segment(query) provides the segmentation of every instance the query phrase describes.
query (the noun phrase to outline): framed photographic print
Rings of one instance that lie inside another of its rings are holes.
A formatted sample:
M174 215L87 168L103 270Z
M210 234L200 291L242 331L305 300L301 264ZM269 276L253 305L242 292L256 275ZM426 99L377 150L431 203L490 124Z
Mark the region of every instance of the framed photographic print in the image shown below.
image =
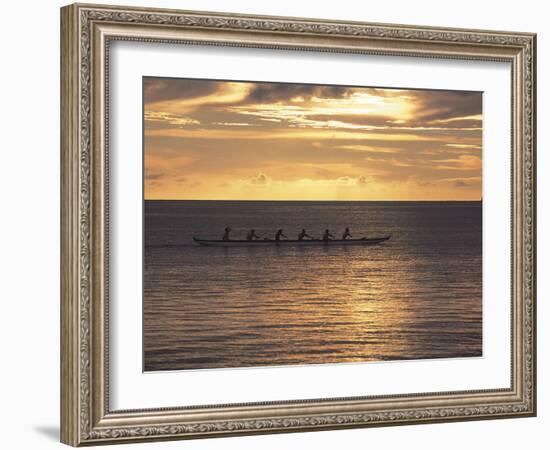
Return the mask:
M61 441L74 446L141 441L530 416L536 414L535 289L535 34L455 29L89 5L78 5L61 8L62 104L62 222Z

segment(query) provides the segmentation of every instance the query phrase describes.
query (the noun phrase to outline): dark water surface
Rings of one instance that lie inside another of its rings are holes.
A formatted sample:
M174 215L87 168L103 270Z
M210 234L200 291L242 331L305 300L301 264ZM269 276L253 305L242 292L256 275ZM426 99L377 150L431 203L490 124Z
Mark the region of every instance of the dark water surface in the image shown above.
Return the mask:
M482 356L482 208L480 202L248 202L226 201L145 201L144 270L144 367L146 371L353 362L383 360ZM354 237L392 235L391 240L378 246L245 247L223 248L194 246L191 237L220 239L225 226L231 226L233 238L243 238L249 228L255 228L258 234L272 236L279 226L293 240L302 227L317 237L327 227L339 234L348 225Z

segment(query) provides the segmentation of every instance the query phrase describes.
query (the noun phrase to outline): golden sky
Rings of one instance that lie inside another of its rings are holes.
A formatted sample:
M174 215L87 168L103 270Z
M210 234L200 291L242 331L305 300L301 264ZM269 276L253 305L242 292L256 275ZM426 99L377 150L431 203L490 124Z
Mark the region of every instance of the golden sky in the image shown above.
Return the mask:
M481 196L482 140L482 94L477 92L370 88L286 83L242 82L144 77L144 193L146 199L229 200L479 200Z

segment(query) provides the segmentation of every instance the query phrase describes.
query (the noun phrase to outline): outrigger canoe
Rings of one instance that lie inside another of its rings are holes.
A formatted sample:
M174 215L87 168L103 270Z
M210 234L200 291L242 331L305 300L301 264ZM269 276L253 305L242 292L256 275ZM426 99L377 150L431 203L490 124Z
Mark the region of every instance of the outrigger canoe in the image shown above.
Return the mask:
M194 242L202 246L228 247L245 246L255 247L272 246L339 246L362 245L375 245L386 241L390 239L391 235L373 238L347 239L345 240L338 239L325 241L320 239L314 240L280 240L278 241L270 239L258 240L213 240L193 238Z

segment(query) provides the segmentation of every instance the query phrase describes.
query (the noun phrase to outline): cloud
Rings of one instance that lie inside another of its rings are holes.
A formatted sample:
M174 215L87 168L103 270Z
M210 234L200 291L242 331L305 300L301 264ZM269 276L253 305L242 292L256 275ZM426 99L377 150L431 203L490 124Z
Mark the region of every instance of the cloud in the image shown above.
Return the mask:
M401 160L399 160L395 158L391 158L391 159L387 161L387 163L394 167L412 167L413 165L414 164Z
M351 108L349 112L342 111L336 116L339 121L345 122L351 124L372 127L390 127L399 122L397 125L401 125L407 121L403 120L393 120L387 115L382 115L370 113L371 114L354 114ZM310 120L323 121L334 120L335 116L334 113L327 109L323 114L313 114L307 115Z
M255 83L253 87L246 98L242 103L274 103L292 100L290 99L308 100L312 98L340 98L350 95L352 89L342 86L323 86L308 84L282 83Z
M436 185L435 184L435 183L428 181L417 181L418 186L423 187L427 187Z
M335 180L337 185L350 185L354 184L354 179L350 177L346 176L341 176L343 177L340 177Z
M480 150L481 148L481 146L480 145L470 144L460 144L452 143L448 143L444 145L451 148L464 149L471 149Z
M425 197L472 198L481 185L481 93L400 89L381 89L282 83L224 82L209 80L181 80L146 78L144 84L146 107L144 142L147 187L154 180L162 181L162 187L153 189L156 196L186 195L190 198L254 198L258 199L325 198L348 199ZM191 188L196 179L202 182L201 188ZM480 180L470 180L475 174Z
M395 147L380 147L368 145L356 144L349 144L347 145L342 145L337 148L341 148L339 149L349 150L357 152L372 153L399 153L402 149Z
M304 178L296 180L299 185L312 186L329 186L350 187L365 186L369 181L368 177L362 176L356 177L347 175L335 178L315 179L308 178Z
M161 179L164 175L164 173L160 172L151 172L146 170L145 172L144 179L147 180L156 180Z
M215 93L224 82L220 82L209 80L191 79L181 78L183 79L167 78L145 77L143 79L144 103L153 103L177 99L186 99L202 97Z
M481 92L458 91L418 91L421 95L417 94L416 99L418 103L417 117L425 121L430 121L443 120L453 118L461 118L478 115L482 113L482 96Z
M269 177L264 173L260 173L254 177L251 178L247 181L251 184L256 185L265 185L271 182L271 178Z
M164 112L152 111L144 111L144 120L150 122L159 122L177 126L198 125L200 124L200 121L187 116L176 115Z
M462 180L457 180L454 182L454 186L460 188L466 187L470 187L470 184Z
M239 127L246 126L252 126L254 125L250 123L240 122L213 122L212 125L223 126L235 126Z
M442 169L454 170L481 169L481 158L475 155L464 154L454 158L439 160L433 160L434 163L441 163L443 164L436 167Z

